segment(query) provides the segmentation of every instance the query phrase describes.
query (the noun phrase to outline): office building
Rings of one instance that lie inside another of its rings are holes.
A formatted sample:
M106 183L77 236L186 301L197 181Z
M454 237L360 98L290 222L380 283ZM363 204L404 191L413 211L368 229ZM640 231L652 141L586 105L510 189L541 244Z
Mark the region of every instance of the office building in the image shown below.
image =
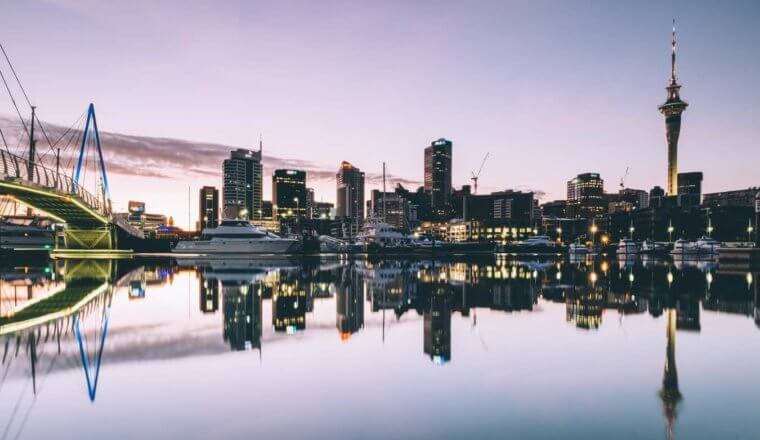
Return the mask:
M585 173L579 175L567 182L567 209L569 217L580 218L591 218L597 215L603 214L606 210L604 194L603 180L598 173Z
M624 188L619 190L618 194L620 202L629 203L634 209L644 209L649 207L649 202L650 196L648 192L644 190L628 188Z
M206 228L214 228L218 226L219 220L219 193L218 189L212 186L205 186L200 189L199 200L199 225L198 230L202 230Z
M678 174L678 195L687 194L695 194L700 196L701 199L702 190L703 172L685 172Z
M305 209L306 207L305 217L310 219L314 218L315 200L315 193L313 188L306 188L306 194Z
M424 150L424 189L430 196L430 201L433 214L439 217L443 217L449 214L451 202L452 184L452 149L453 145L451 141L442 138L435 141Z
M668 148L668 162L667 171L668 181L667 194L673 196L678 194L678 142L681 125L681 116L689 104L680 99L680 91L681 85L677 84L676 73L676 49L675 24L673 28L672 39L671 68L671 78L667 88L668 94L666 102L659 106L659 111L665 116L666 128L666 136Z
M704 194L703 206L711 208L725 206L738 206L753 207L755 203L755 198L758 193L760 193L760 187L753 187L746 189Z
M408 203L400 194L393 192L383 192L379 190L373 190L371 194L371 198L368 205L372 216L379 219L384 219L385 222L398 229L405 230L409 229L409 223L407 219L407 207Z
M127 220L129 224L139 229L151 237L155 235L155 231L160 227L168 225L168 221L166 216L162 214L147 213L145 203L140 201L128 201L128 207Z
M336 175L337 192L336 197L336 218L341 219L345 227L344 235L356 235L361 227L364 217L364 207L365 203L364 190L365 174L348 162L344 161L341 166Z
M223 206L224 210L223 217L228 218L236 218L250 220L260 220L262 216L261 206L262 198L262 154L260 145L259 152L245 149L239 149L231 152L230 157L223 162Z
M301 218L305 217L307 205L306 176L306 171L287 169L279 169L274 171L272 181L272 200L275 217L280 220L289 219Z
M332 219L332 212L334 208L334 204L327 202L315 202L314 206L312 210L312 218L317 219Z

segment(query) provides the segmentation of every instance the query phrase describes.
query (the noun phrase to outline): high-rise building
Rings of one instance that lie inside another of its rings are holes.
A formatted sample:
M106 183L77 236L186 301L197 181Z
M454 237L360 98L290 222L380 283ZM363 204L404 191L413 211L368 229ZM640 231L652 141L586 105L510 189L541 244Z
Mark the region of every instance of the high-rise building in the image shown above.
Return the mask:
M202 230L206 228L214 228L218 226L219 220L219 190L212 186L205 186L200 189L199 200L199 230Z
M585 173L579 175L567 182L567 202L568 216L578 218L590 218L604 213L606 209L604 197L604 193L603 180L598 173Z
M439 216L444 216L448 214L451 204L452 182L452 149L453 145L451 141L442 138L432 142L430 146L426 147L424 151L424 189L430 196L432 212Z
M261 145L259 151L240 149L231 152L230 157L223 162L223 191L224 217L252 220L261 220L262 184L262 154Z
M355 235L361 226L364 218L364 188L365 174L345 160L336 174L337 191L336 198L336 218L342 219L349 229L347 233Z
M755 203L755 195L760 193L760 187L751 187L747 189L736 190L714 193L709 193L704 195L703 203L705 207L713 208L731 206L739 206L752 207Z
M395 228L404 230L409 228L408 215L408 207L409 203L399 194L395 192L383 192L379 190L372 190L369 208L373 216L380 219L384 219L384 221Z
M301 170L283 169L274 170L272 185L272 201L275 211L274 215L279 219L303 218L305 216L307 204L306 195L306 172Z
M315 206L315 193L313 188L306 188L306 218L315 218L314 214Z
M681 124L681 115L688 105L685 101L681 100L680 95L680 91L681 85L677 84L676 73L676 49L675 26L675 19L673 23L672 42L671 67L671 78L667 88L668 94L666 102L659 106L659 111L665 116L666 126L666 135L668 147L668 184L667 189L668 195L673 196L678 194L678 142Z
M703 173L701 172L687 172L683 173L678 173L678 194L681 206L695 206L701 204Z

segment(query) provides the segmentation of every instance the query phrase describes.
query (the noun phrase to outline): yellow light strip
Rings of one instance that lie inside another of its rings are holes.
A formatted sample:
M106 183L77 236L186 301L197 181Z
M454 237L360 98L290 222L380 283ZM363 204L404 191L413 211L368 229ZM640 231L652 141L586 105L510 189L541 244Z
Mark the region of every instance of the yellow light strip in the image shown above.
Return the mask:
M55 312L36 318L16 323L3 326L0 326L0 336L25 330L41 324L62 318L74 313L95 298L108 288L108 283L104 283L75 304L62 310Z
M47 192L20 185L12 184L5 182L0 182L0 186L3 186L20 190L48 197L56 198L64 200L67 202L72 203L90 214L103 224L109 224L108 220L100 214L85 205L77 199L69 195L64 196L53 192ZM43 209L32 206L34 208L47 213L51 216L65 223L65 221ZM26 201L20 200L23 203L28 204Z

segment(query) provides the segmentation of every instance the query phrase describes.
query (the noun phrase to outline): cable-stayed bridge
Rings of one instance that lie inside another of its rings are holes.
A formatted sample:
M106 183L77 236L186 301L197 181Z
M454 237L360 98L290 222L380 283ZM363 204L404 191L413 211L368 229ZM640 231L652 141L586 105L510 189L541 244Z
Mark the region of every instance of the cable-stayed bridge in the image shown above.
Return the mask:
M124 217L113 216L106 167L93 103L67 130L61 133L48 133L36 114L36 107L32 105L4 48L0 43L0 48L11 75L3 73L3 65L0 64L0 79L20 121L21 130L16 147L9 146L8 138L0 128L0 196L13 199L32 209L47 215L63 226L56 236L55 248L69 250L111 250L121 248L119 238L144 238L142 231L129 225ZM31 111L31 118L26 120L17 102L26 102ZM16 78L16 89L20 90L24 100L17 100L9 78Z

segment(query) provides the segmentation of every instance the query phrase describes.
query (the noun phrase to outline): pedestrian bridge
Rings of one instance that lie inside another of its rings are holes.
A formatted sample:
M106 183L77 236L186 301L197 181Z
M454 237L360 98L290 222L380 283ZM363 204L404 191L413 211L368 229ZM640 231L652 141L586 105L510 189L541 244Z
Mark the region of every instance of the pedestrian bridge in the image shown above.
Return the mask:
M61 171L57 165L53 168L14 154L9 151L0 151L0 195L7 195L36 210L43 212L64 225L63 230L56 239L56 248L74 250L99 250L118 249L117 237L121 231L137 238L144 238L142 231L129 225L124 218L112 215L110 201L107 197L107 183L97 127L94 121L94 109L91 104L88 114L88 123L84 130L78 165L74 178ZM79 171L86 151L90 119L93 123L95 140L100 161L103 186L102 194L98 197L85 189L78 182Z

